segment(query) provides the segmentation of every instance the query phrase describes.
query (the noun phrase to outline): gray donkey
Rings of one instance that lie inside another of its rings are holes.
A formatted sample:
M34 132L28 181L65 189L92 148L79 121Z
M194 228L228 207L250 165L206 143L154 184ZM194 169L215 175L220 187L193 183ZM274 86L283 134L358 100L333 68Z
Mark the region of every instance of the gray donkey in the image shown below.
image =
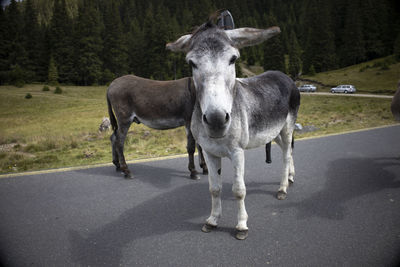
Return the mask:
M217 227L222 211L221 201L222 181L220 173L222 157L227 157L233 162L234 172L232 191L238 202L238 222L236 226L236 238L241 240L247 238L248 234L247 221L248 217L245 207L246 186L244 180L244 150L257 147L275 140L283 152L284 169L277 195L278 199L286 198L289 182L293 182L295 172L292 155L293 131L300 103L300 93L292 80L283 73L275 71L269 71L254 77L246 79L236 79L235 70L235 61L240 56L239 48L258 44L272 37L281 31L277 26L265 30L249 28L241 28L225 31L220 29L210 21L200 27L192 34L184 35L174 42L167 44L167 48L176 52L181 51L186 53L186 58L192 69L196 93L196 100L191 123L191 130L197 142L202 146L209 171L209 188L212 199L211 213L202 229L205 232L209 232Z
M187 137L187 150L189 157L189 162L188 167L191 179L199 179L194 163L194 155L196 144L190 129L191 119L196 96L192 78L187 77L182 79L171 81L157 81L146 79L132 75L127 75L116 79L108 86L107 95L108 110L112 127L114 131L111 137L113 162L117 170L124 173L125 178L134 178L127 166L124 155L124 143L128 130L133 122L138 123L142 123L150 128L162 130L176 128L185 125ZM201 147L198 145L200 165L205 175L208 171L202 153Z

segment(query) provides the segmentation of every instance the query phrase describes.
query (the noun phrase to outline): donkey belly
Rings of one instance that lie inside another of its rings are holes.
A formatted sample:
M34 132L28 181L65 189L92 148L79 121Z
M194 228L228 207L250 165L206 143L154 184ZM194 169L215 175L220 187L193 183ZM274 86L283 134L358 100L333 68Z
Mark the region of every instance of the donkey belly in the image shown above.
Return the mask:
M284 123L280 123L271 127L269 127L259 132L253 133L249 136L249 141L246 148L247 149L255 148L266 144L270 142L278 136L284 126Z
M139 117L135 114L132 114L131 118L131 122L142 123L147 126L154 129L163 130L176 128L184 125L186 121L182 118L177 118L173 117L167 118L147 118Z

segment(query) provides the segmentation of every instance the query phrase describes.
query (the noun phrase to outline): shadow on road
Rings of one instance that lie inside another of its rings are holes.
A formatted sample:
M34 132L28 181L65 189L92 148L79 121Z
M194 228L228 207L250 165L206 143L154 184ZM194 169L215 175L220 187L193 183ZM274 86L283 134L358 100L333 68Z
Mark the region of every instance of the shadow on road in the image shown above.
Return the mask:
M176 231L193 231L200 232L201 226L209 214L211 207L210 195L208 189L208 182L193 181L143 203L121 214L118 219L88 234L75 231L69 231L69 240L71 244L71 251L73 260L83 266L120 266L123 256L123 250L130 244L142 238L170 233ZM186 178L185 173L172 169L151 167L139 164L135 164L132 168L135 172L135 178L158 188L167 188L174 185L170 182L176 177ZM277 185L277 183L261 183L251 182L247 184L248 194L277 194L263 189L264 185ZM222 201L236 201L231 192L232 184L227 178L227 183L223 183ZM219 227L217 231L229 233L234 236L234 226L236 222L232 222L232 228ZM203 174L202 179L208 179ZM158 176L158 172L162 174L162 177Z
M206 184L193 183L180 187L141 204L132 209L126 211L116 220L108 224L84 237L74 230L70 232L70 240L72 248L72 256L74 260L85 266L119 266L122 258L123 249L129 244L138 239L150 236L163 234L175 231L198 231L200 226L190 222L191 219L205 216L209 211L208 205L195 205L209 198L208 190Z
M130 164L129 167L135 177L131 180L139 180L144 183L150 184L157 188L169 188L173 179L190 179L190 172L177 169L158 167L156 168L150 167L146 164L136 163L134 164ZM87 169L78 170L75 172L83 173L88 175L99 176L103 176L109 178L115 179L119 179L122 181L128 181L131 179L125 179L122 173L115 171L115 166L108 166L106 167L102 167ZM201 179L208 177L204 175L200 175Z
M389 169L400 167L400 160L397 158L353 158L351 159L342 159L330 162L326 176L326 183L323 190L313 193L307 198L299 202L282 205L282 207L295 207L298 211L298 218L302 219L314 216L335 220L343 220L347 212L345 203L351 200L368 194L372 194L388 188L400 188L400 171L394 172Z

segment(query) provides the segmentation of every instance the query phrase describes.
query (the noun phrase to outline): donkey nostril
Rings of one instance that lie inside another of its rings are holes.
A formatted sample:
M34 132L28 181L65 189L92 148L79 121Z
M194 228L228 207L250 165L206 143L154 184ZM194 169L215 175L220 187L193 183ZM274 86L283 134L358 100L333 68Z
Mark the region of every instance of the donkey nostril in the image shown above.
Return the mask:
M230 116L227 112L225 118L225 123L226 123L229 121L230 117Z
M207 124L209 124L207 120L206 115L203 115L203 121Z

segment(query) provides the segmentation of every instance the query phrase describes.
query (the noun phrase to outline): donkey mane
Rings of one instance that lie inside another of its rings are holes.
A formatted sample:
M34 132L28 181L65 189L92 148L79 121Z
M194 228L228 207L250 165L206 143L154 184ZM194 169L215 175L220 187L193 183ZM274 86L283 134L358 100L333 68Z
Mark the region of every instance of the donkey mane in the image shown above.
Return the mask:
M223 50L224 46L223 41L225 41L230 44L232 44L231 40L222 32L221 33L217 32L220 28L215 24L211 21L208 21L197 28L192 35L190 39L190 49L192 49L194 44L197 43L197 39L200 39L203 33L207 31L212 31L212 35L218 34L222 38L218 39L211 37L207 37L203 39L203 43L201 47L199 47L199 50L208 50L216 52ZM209 32L206 34L210 34Z
M209 15L208 21L197 27L196 26L192 32L191 31L192 37L196 35L197 33L202 32L208 29L216 27L216 28L220 28L215 22L223 11L227 10L225 9L220 9L216 11ZM223 27L222 28L223 30Z

